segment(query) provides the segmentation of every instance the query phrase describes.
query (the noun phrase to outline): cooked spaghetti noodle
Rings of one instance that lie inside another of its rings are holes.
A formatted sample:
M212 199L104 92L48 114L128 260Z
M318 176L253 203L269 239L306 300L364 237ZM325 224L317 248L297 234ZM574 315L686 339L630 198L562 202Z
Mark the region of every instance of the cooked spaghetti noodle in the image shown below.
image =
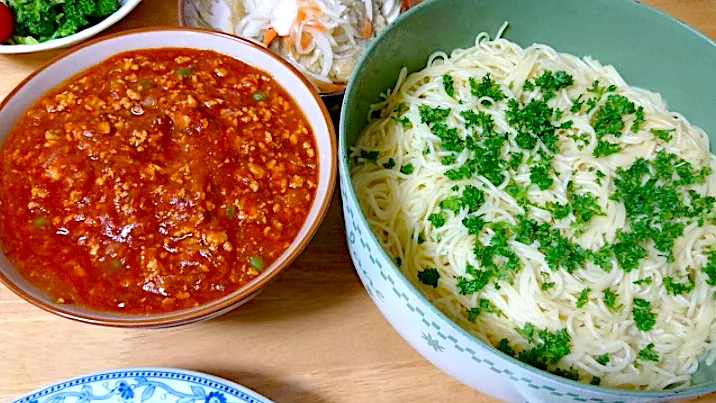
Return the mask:
M474 48L432 53L424 70L409 74L403 69L394 88L372 107L369 122L352 149L351 177L362 209L377 237L408 279L416 283L437 307L476 336L531 365L576 380L617 387L652 390L687 386L700 361L713 362L716 331L716 252L711 251L716 239L713 210L716 176L711 173L716 161L709 151L709 137L678 113L670 112L660 94L629 86L614 68L592 59L561 53L538 43L525 49L499 36L492 41L484 32L477 37Z

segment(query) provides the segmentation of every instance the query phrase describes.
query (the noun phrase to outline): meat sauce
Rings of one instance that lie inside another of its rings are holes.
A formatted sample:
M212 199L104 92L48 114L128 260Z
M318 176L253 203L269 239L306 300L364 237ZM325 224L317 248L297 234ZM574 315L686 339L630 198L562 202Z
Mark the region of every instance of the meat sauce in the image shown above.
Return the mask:
M216 52L177 48L123 52L91 68L44 95L21 117L0 150L0 241L5 254L19 272L60 304L74 304L96 310L136 314L161 313L191 308L226 295L240 288L274 262L288 247L303 226L315 195L318 163L314 136L300 108L270 75L240 61Z

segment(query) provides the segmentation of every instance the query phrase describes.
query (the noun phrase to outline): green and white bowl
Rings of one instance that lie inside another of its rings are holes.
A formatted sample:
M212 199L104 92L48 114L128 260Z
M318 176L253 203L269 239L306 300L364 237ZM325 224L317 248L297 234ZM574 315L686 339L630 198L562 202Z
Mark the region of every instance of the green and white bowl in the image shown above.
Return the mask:
M372 299L397 332L428 360L452 376L479 391L509 402L546 402L569 401L598 402L644 402L678 400L707 394L716 390L716 365L709 367L702 365L693 377L694 385L684 389L660 391L635 391L587 385L558 377L526 365L474 337L437 310L413 284L402 275L373 234L360 208L350 179L348 151L365 125L369 105L379 100L379 95L394 84L403 65L411 72L422 69L431 53L437 50L449 51L471 46L480 31L495 33L504 21L511 23L505 37L525 47L537 42L548 44L560 51L582 56L591 56L616 67L630 84L661 92L672 110L681 112L694 124L710 133L712 143L716 141L716 44L679 21L654 9L630 0L549 0L428 0L403 15L374 42L359 63L345 94L340 125L339 154L340 181L349 250L357 271Z

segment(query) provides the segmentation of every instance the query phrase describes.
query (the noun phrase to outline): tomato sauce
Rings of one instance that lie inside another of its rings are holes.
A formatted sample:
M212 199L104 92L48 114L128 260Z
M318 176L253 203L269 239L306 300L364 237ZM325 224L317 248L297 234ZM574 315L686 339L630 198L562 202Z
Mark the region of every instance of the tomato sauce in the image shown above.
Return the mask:
M194 307L236 291L270 265L288 248L304 223L315 194L318 164L315 140L303 112L271 76L240 61L216 52L177 48L123 52L91 68L44 95L22 116L0 150L0 244L16 270L60 304L75 304L95 310L139 314L168 312Z

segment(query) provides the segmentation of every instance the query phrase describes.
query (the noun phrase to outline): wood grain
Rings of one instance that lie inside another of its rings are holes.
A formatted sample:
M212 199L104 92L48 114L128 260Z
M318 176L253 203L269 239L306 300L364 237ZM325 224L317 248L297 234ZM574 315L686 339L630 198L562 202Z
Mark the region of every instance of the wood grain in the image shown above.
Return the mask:
M162 366L186 368L218 375L245 385L279 402L425 402L430 401L493 402L446 376L419 356L393 331L366 294L353 269L346 248L339 200L335 198L322 228L304 254L275 282L254 300L238 310L215 320L176 329L135 331L103 328L80 324L50 315L22 301L0 285L0 401L5 401L51 382L96 370L132 366ZM668 12L716 39L716 0L649 0L651 4ZM176 24L176 3L172 0L146 0L111 32L144 26ZM34 69L59 52L46 52L32 55L0 56L0 98L4 96Z

